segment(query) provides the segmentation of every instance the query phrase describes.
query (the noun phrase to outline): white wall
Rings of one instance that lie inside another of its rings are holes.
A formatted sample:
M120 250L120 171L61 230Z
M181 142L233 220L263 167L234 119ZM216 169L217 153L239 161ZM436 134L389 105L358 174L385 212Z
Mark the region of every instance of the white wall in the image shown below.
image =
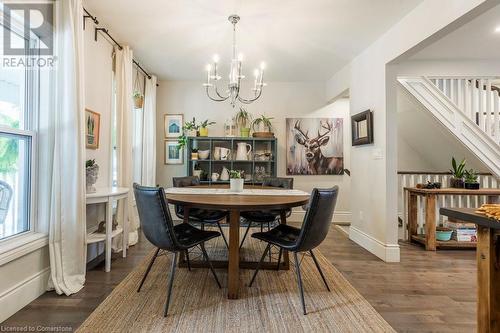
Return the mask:
M285 163L286 156L285 139L286 126L285 118L294 117L346 117L349 112L349 101L344 99L325 107L325 95L324 84L320 83L300 82L270 82L264 91L262 97L247 108L255 117L264 114L274 118L273 123L275 135L278 139L278 176L286 176ZM164 165L164 135L163 122L165 114L184 114L184 120L190 120L194 115L198 121L208 118L218 123L210 128L209 136L223 136L223 124L226 119L232 117L235 112L227 102L223 103L210 101L206 95L201 82L181 82L161 81L157 93L157 182L163 186L172 186L172 177L186 175L186 165ZM337 185L341 187L335 222L347 222L350 218L348 201L349 195L349 176L295 176L293 187L309 191L314 187L324 187ZM345 167L349 168L349 153L350 137L349 122L345 121L344 135ZM293 218L297 220L301 218L301 214L297 211Z
M354 58L348 66L327 82L327 100L334 97L347 88L350 88L351 106L351 115L369 109L374 110L374 144L351 148L351 201L352 223L350 230L350 238L386 261L399 261L399 253L397 225L397 114L397 98L396 71L387 64L419 45L423 47L422 42L436 37L435 33L445 34L445 27L485 1L479 0L445 0L439 1L425 0L363 52ZM351 74L347 77L346 70Z

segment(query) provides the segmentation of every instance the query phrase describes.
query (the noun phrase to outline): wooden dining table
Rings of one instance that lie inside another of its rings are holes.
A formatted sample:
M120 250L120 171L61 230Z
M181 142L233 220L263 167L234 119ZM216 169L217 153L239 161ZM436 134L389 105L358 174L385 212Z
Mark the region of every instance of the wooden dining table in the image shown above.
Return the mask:
M227 267L228 271L228 299L237 299L239 294L240 276L239 270L242 268L252 269L256 267L257 262L241 261L239 252L240 220L240 213L244 211L264 211L275 210L280 211L280 223L286 224L286 210L307 204L309 200L309 195L286 194L285 190L268 187L245 185L245 189L263 189L276 191L276 195L267 193L264 195L259 195L242 193L238 194L232 193L215 194L205 193L170 193L166 193L167 202L171 204L180 205L184 207L184 223L188 223L189 210L192 208L198 208L228 211L229 233L228 261L214 261L214 267ZM283 252L283 264L279 266L283 269L289 269L289 257L287 251ZM229 188L228 185L202 185L189 188ZM205 262L191 262L192 267L206 266ZM262 269L278 268L268 262L267 265L263 265Z

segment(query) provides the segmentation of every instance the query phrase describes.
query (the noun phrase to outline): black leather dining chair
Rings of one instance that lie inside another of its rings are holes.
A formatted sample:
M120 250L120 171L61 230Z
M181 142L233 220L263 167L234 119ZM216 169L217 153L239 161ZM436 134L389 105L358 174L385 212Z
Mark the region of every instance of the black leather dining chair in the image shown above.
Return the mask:
M221 226L220 221L227 218L228 214L226 211L213 210L209 210L197 208L189 208L189 222L195 222L200 223L202 231L204 229L204 225L207 224L217 225L220 232L227 247L228 247L228 243ZM173 187L182 187L195 186L200 185L200 181L198 177L194 176L188 176L184 177L173 177ZM184 207L180 205L176 205L175 208L176 216L181 219L184 219Z
M205 231L198 229L187 223L182 223L174 226L171 217L164 195L164 189L161 187L146 187L133 183L134 191L141 227L145 236L157 249L151 260L136 292L140 291L156 259L159 255L160 250L173 253L174 255L171 264L167 298L164 311L164 316L167 316L171 295L177 261L179 252L188 250L194 247L199 246L219 288L222 288L204 246L204 242L221 235L215 231Z
M298 252L309 252L328 291L331 291L319 264L312 250L320 245L326 237L330 227L335 207L339 189L337 185L330 189L313 189L310 200L310 204L305 215L301 229L287 225L281 224L267 232L261 232L253 233L251 237L264 241L268 243L249 284L251 286L267 253L272 245L278 246L280 250L279 256L280 258L283 250L293 252L296 270L298 285L302 307L304 315L307 314L305 305Z
M239 247L241 248L246 238L249 231L253 224L258 223L261 227L261 231L264 224L267 224L269 230L271 225L276 219L280 217L281 213L279 210L273 210L271 211L254 211L242 212L241 215L248 223L248 224L241 242ZM264 178L262 186L265 187L273 187L285 189L293 189L293 178L277 177L271 178ZM288 217L291 215L291 211L289 208L286 212L286 216Z

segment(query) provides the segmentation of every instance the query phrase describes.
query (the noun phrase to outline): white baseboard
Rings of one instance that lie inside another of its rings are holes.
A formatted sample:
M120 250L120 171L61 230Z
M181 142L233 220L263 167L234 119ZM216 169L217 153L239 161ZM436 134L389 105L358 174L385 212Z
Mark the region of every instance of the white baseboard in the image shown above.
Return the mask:
M336 211L332 219L332 223L339 224L350 224L351 222L351 212L347 211ZM298 210L297 211L293 210L291 215L289 219L290 221L295 222L302 222L306 211Z
M384 261L387 262L400 262L400 249L398 244L386 244L380 241L351 225L349 229L349 238Z
M50 268L48 267L22 281L4 292L0 296L0 322L2 322L8 318L45 292L47 288L47 284L50 272Z

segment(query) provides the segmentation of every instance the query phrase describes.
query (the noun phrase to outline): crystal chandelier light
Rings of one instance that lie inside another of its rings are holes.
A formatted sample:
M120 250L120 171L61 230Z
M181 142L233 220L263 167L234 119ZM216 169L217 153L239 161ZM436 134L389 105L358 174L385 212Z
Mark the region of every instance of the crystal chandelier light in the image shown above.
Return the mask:
M207 95L213 101L221 102L229 100L234 109L235 106L237 101L238 101L244 104L250 104L259 98L262 92L262 88L266 85L263 81L265 63L261 62L260 69L254 69L254 88L252 89L254 96L248 99L244 98L240 95L241 79L246 78L242 73L242 64L243 56L241 53L237 56L236 43L236 25L241 18L236 14L229 16L228 20L233 26L233 36L232 57L229 75L228 90L223 95L219 90L217 84L221 78L217 70L219 60L219 56L216 54L213 58L213 65L208 64L206 68L207 74L207 81L203 85L205 86Z

